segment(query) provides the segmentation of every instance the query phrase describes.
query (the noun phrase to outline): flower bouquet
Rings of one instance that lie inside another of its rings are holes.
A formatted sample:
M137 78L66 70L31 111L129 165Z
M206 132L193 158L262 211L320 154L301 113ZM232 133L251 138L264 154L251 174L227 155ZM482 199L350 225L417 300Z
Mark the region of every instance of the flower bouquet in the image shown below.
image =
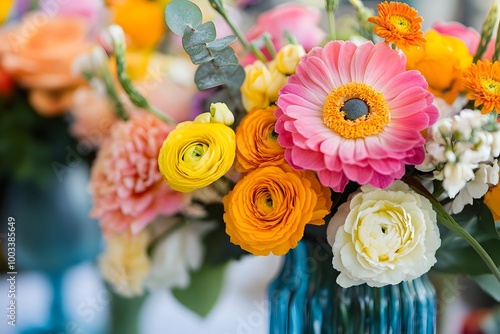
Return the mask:
M121 120L116 122L100 147L92 169L90 188L95 203L91 215L100 220L107 246L99 261L102 273L118 292L131 297L153 289L171 289L180 302L204 316L216 301L226 263L246 255L286 255L304 240L314 240L330 252L332 268L339 274L329 284L345 288L366 284L371 287L391 286L416 279L432 270L475 277L482 274L481 287L498 299L500 242L496 221L500 221L500 190L499 181L500 127L496 108L500 105L500 45L493 37L499 15L496 1L487 17L481 34L458 23L437 23L424 35L417 11L402 2L381 2L374 13L359 0L350 0L356 18L335 22L339 1L325 0L325 13L328 23L328 34L319 27L320 10L285 3L262 14L246 34L233 19L234 7L219 0L207 1L225 23L216 26L195 3L184 0L169 1L164 16L171 31L170 48L183 51L195 67L184 67L200 91L195 97L197 107L189 117L175 119L168 107L160 111L137 89L126 70L126 35L119 25L110 26L103 38L107 53L97 48L90 57L101 65L85 68L87 78L101 78L109 88L115 86L101 66L108 57L114 58L119 87L135 107L115 108ZM218 31L226 29L235 34L217 38ZM188 297L203 294L203 303Z

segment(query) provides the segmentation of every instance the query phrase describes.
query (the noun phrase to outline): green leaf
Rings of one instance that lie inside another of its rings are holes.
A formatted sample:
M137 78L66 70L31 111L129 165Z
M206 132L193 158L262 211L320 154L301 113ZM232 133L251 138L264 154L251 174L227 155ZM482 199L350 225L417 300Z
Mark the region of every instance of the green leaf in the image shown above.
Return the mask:
M215 26L213 22L209 21L193 29L186 29L182 38L182 44L185 50L189 55L188 48L201 44L203 44L214 41L216 37L216 33Z
M209 62L210 63L204 63L199 66L195 74L195 82L199 90L203 90L219 86L226 82L226 77L213 63Z
M214 61L215 65L219 66L238 65L239 65L239 63L233 49L229 48L227 48L223 50L218 52L214 52L213 57L214 55Z
M235 36L231 35L213 41L208 43L207 43L206 47L211 51L214 52L221 51L224 49L237 39Z
M198 65L202 64L207 63L214 59L212 55L210 53L208 49L207 48L203 46L199 52L190 54L190 57L193 64Z
M226 265L212 266L204 265L198 271L191 273L191 282L188 288L184 289L172 289L172 292L175 298L183 305L200 316L205 318L216 303L222 290Z
M443 272L453 274L479 275L488 273L492 273L490 269L481 258L479 255L472 247L464 247L451 249L447 247L440 247L436 253L437 262L434 266L433 269ZM500 243L496 240L491 240L481 243L481 245L490 256L495 263L500 263Z
M474 279L477 284L487 293L498 302L500 302L500 284L493 274L487 274L485 275L473 276L472 279Z
M179 36L183 36L185 31L186 27L195 28L199 26L202 22L202 13L198 6L191 2L186 0L173 0L166 6L165 13L165 19L168 26L174 34Z
M245 73L244 69L240 66L239 65L237 66L229 66L221 67L221 69L225 74L227 79L225 84L231 89L239 89L245 78Z

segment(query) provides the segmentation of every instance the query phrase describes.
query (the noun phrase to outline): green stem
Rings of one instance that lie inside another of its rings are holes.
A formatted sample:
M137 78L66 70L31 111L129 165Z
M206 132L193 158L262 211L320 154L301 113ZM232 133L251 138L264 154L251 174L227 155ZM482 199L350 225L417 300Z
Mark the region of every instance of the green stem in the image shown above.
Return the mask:
M258 59L264 63L268 62L265 56L255 45L256 44L251 43L250 45L250 49Z
M332 6L327 6L328 19L329 31L330 40L336 40L335 23L334 10Z
M483 260L488 267L499 282L500 282L500 271L499 269L489 255L479 243L476 239L473 238L466 230L462 228L455 222L455 228L452 230L463 238L470 244Z
M245 50L249 50L250 48L250 44L238 26L236 26L229 16L226 14L228 13L224 11L220 13L225 20L228 24L233 32L240 41Z
M145 97L140 94L134 86L126 71L125 46L124 35L121 34L113 36L113 44L118 75L118 79L130 100L135 106L142 108L153 114L160 119L170 124L177 124L174 120L162 113L153 108L148 102Z
M266 47L270 54L272 58L275 58L276 54L276 50L273 44L271 39L271 35L267 32L263 34L263 37Z

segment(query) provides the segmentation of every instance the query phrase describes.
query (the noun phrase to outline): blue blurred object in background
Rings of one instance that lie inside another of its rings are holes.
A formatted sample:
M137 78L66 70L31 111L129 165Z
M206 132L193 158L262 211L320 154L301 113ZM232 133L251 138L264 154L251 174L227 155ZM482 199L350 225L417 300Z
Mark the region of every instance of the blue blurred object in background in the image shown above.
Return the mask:
M88 167L83 162L77 166L68 170L61 179L54 173L41 185L29 182L8 182L4 196L2 217L14 217L16 222L16 269L18 273L24 270L34 270L39 271L46 275L52 288L53 298L50 308L50 317L43 328L27 328L22 333L57 333L63 330L68 322L64 306L63 285L63 279L66 271L73 266L87 260L95 258L100 251L101 243L101 233L97 221L88 217L91 205L90 196L87 191L88 173Z

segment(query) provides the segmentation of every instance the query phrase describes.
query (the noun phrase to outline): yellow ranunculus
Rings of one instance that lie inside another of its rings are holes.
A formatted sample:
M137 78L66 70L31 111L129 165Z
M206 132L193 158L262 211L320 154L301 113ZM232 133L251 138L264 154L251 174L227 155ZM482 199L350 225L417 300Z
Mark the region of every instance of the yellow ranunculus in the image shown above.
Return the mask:
M426 79L429 85L429 89L435 96L443 98L447 103L451 104L457 97L460 92L464 89L462 77L463 73L472 62L472 58L464 42L455 37L442 35L431 29L425 36L427 40L423 47L411 47L407 50L403 50L407 58L407 69L419 70Z
M499 184L489 189L490 190L485 194L484 198L484 202L488 207L492 213L495 221L500 221L500 184Z
M167 137L160 150L158 161L160 171L164 176L168 185L173 189L182 192L189 192L207 186L222 177L231 167L234 161L236 148L234 131L222 123L200 123L188 121L179 124Z

